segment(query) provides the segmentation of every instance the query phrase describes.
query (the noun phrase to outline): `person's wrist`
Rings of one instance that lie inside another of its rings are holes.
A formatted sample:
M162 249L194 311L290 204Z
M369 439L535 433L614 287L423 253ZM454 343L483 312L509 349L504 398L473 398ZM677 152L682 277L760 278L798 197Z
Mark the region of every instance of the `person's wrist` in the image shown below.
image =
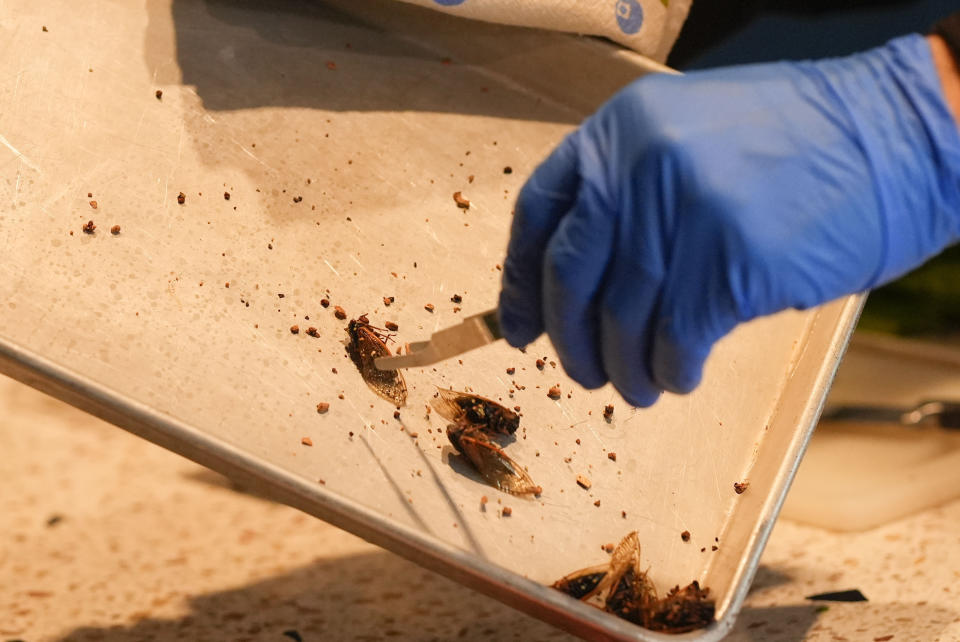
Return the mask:
M934 34L926 36L930 46L933 63L939 77L945 100L955 121L960 125L960 67L950 48L941 36Z

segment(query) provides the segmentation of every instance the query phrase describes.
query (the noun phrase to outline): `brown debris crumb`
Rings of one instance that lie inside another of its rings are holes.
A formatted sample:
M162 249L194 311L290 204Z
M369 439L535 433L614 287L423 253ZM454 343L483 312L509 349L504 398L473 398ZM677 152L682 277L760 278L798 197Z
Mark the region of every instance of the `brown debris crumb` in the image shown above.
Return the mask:
M594 506L599 507L601 504L601 499L600 501L599 499L594 502Z
M386 321L384 325L387 330L393 331L397 331L399 328L398 324L394 322L390 321Z
M93 209L98 209L98 202L95 200L91 200L89 203L90 207Z
M680 535L681 539L685 542L689 542L691 537L691 535L689 531L688 530L684 530Z
M335 306L334 308L335 318L342 320L346 319L347 315L344 309L340 306Z
M230 193L225 191L223 196L225 200L230 200L231 196L231 194Z
M506 174L511 174L513 170L512 171L512 167L508 166L507 166L503 168L503 173Z
M587 477L578 474L576 477L576 483L585 489L590 489L592 485L591 481Z
M627 514L625 510L622 510L621 513L622 518L626 520Z
M715 551L719 550L719 547L715 545L712 545L711 547L711 551Z
M616 462L617 458L616 452L608 452L607 456L610 460Z
M292 198L294 203L298 203L302 202L303 198L299 195Z
M616 546L612 543L608 543L601 546L602 550L609 554L612 554Z
M742 494L749 486L749 482L736 482L733 484L736 494Z
M115 235L119 235L121 231L121 229L120 225L113 225L110 230L111 234Z
M158 89L155 91L155 95L158 101L162 99L163 91L159 89Z
M395 301L395 297L391 296L384 296L383 298L383 302L385 306L389 306Z
M429 303L425 304L424 309L431 313L434 311L435 307L432 303Z
M82 231L87 234L94 234L96 226L92 220L90 220L82 226Z
M614 412L614 407L612 404L607 404L604 408L603 415L606 419L612 416Z
M299 332L299 326L297 325L292 325L290 328L290 332L293 334L298 334Z
M507 368L506 369L506 373L509 375L514 375L516 370L515 367L509 367Z
M399 420L401 415L400 414L399 410L395 410L397 411L394 411L393 416L395 419Z
M42 32L48 32L48 28L46 26L42 26Z
M319 333L317 328L312 326L307 329L306 333L310 336L315 338L319 337Z
M313 445L312 439L308 437L303 437L301 440L301 444L307 446L312 447Z
M504 517L508 517L512 515L512 508L505 505L502 509L502 514Z
M559 386L555 385L550 388L547 393L548 397L555 400L560 398L562 394Z
M889 634L883 636L875 637L873 638L874 642L887 642L895 637L894 636L893 634Z
M462 302L462 296L458 294L454 294L451 298L450 300L454 303L458 303L458 304Z
M316 407L318 413L321 414L325 413L329 410L330 404L326 402L319 402Z
M483 495L480 499L480 504L482 505L486 505L488 502L488 497L485 495Z
M328 308L330 304L330 303L329 299L325 298L321 299L320 303L323 308Z
M182 204L181 205L185 203L186 197L185 193L181 192L177 195L177 200L178 204Z
M457 207L464 209L469 209L471 204L469 200L462 196L462 192L458 191L453 194L453 198L456 203Z
M545 366L545 361L542 359L537 359L536 362L536 366L538 370L543 370Z

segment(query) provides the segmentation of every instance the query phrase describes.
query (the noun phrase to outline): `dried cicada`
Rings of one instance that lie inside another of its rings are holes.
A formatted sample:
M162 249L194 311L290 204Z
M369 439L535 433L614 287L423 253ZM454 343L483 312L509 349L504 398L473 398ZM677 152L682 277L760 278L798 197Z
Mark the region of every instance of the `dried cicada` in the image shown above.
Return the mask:
M696 580L684 588L674 587L665 598L658 598L656 591L646 572L640 566L640 548L638 536L636 530L625 537L614 551L608 565L591 567L570 574L552 584L553 588L586 602L597 599L603 604L594 604L606 611L651 630L670 633L682 633L705 627L713 621L715 607L713 601L708 599L709 589L701 589Z
M403 377L399 370L379 370L374 363L378 357L393 356L386 342L390 337L381 329L370 325L369 321L365 315L349 322L346 330L350 338L346 350L366 383L375 393L399 407L406 405L407 388Z
M439 388L439 397L431 403L440 415L452 422L447 428L447 435L454 448L465 456L486 481L499 490L518 495L538 494L543 490L534 483L528 474L490 439L493 435L513 435L519 424L519 416L496 402L475 395Z

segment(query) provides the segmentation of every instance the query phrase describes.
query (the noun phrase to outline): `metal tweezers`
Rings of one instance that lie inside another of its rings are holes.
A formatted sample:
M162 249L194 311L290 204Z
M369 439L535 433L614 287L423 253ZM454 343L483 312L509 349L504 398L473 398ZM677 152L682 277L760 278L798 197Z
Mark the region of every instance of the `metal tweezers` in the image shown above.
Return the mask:
M379 370L392 370L430 365L493 342L503 337L498 318L497 308L468 317L460 324L435 332L428 341L419 342L408 344L407 353L403 355L377 358L374 363Z

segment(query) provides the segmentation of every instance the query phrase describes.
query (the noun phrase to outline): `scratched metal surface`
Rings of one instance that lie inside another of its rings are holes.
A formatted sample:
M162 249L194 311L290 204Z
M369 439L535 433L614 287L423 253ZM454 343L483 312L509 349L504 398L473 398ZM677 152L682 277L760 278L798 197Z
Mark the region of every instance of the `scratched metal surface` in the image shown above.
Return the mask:
M705 384L690 397L668 397L651 410L631 410L609 389L585 393L564 377L543 339L525 354L498 344L445 364L406 373L410 401L396 421L393 407L368 390L343 352L345 322L334 318L333 306L399 324L398 342L413 341L495 303L514 195L539 158L609 94L646 69L642 61L605 43L561 35L462 22L386 1L326 3L176 0L135 3L13 0L0 4L0 361L2 370L204 464L255 482L272 495L580 634L621 639L658 638L538 586L606 558L600 547L638 529L652 577L661 589L697 578L714 589L722 622L697 637L717 639L732 623L859 307L852 299L811 312L783 314L742 328L721 343L709 364ZM522 408L521 431L507 450L545 490L539 499L512 498L486 486L451 453L441 418L424 410L437 386L465 388ZM468 212L455 207L455 190L472 201ZM750 480L749 492L736 496L733 483ZM556 383L564 393L557 402L545 394ZM616 408L610 423L600 416L607 402ZM577 474L591 479L589 491L576 485ZM80 231L88 219L98 226L91 236Z

